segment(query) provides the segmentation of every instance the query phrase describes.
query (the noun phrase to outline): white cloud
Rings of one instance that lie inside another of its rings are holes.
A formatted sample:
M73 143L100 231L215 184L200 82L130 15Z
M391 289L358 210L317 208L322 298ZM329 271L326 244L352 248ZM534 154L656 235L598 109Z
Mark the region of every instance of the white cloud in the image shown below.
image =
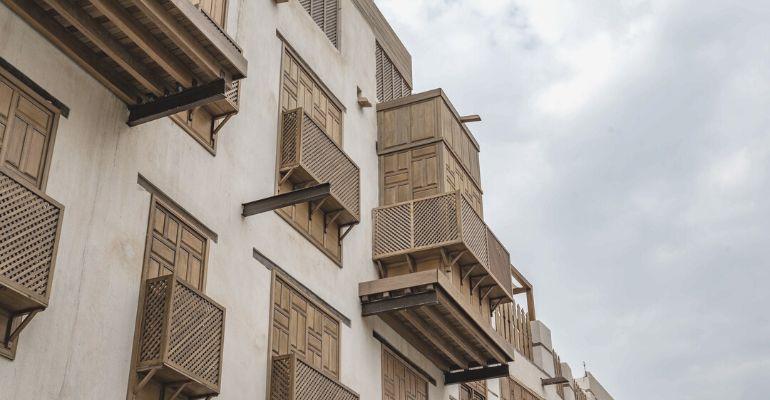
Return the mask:
M486 219L511 252L514 262L536 286L538 315L552 329L555 345L576 371L583 359L617 399L647 399L652 388L659 399L765 398L770 389L769 348L770 316L759 304L770 304L770 294L761 284L770 280L770 201L770 40L770 9L766 1L626 0L377 0L381 8L413 54L417 91L444 87L461 113L480 113L485 121L471 126L482 147L481 159Z

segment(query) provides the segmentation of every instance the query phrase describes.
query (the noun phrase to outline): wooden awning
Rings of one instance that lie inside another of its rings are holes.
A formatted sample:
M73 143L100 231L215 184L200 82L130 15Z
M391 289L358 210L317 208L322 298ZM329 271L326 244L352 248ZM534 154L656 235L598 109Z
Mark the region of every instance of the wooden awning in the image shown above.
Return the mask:
M133 118L134 125L199 106L206 106L216 118L237 112L237 87L233 82L246 76L247 62L237 44L210 17L187 0L1 0L9 7L115 94L131 108L138 107L142 118Z
M465 309L456 290L444 275L439 270L428 270L359 284L359 293L362 303L364 316L377 315L408 342L422 353L445 373L445 380L459 382L464 376L476 379L491 378L489 374L498 375L503 370L507 371L507 363L514 360L514 348L495 332L488 321L480 321L479 317Z

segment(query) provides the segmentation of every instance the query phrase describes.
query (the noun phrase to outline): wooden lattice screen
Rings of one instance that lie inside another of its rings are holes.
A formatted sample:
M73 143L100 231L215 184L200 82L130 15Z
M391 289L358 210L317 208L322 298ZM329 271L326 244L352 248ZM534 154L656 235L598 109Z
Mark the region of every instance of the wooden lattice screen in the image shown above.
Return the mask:
M360 176L359 169L355 164L345 153L301 107L283 113L283 124L281 142L281 156L280 167L281 171L286 173L297 168L301 168L315 181L319 183L331 183L331 194L356 219L360 219Z
M192 381L209 389L214 393L219 393L224 335L225 309L181 280L170 275L147 280L141 329L138 371L144 371L161 367L168 367L183 375L185 379Z
M279 356L274 356L272 360L272 366L270 386L270 400L324 400L328 399L339 400L358 400L360 396L336 380L310 365L294 354Z
M509 255L468 202L458 191L453 193L439 195L378 208L373 211L374 230L373 253L375 259L392 256L408 252L462 243L488 272L497 279L504 291L510 295L512 281L508 271L510 264Z
M2 304L8 309L19 311L46 307L48 303L58 242L63 219L63 206L46 195L25 180L17 179L12 172L0 169L0 228L3 234L0 244L0 287L9 288L17 296L3 296L3 301L13 304Z
M508 303L498 307L494 312L496 331L511 344L513 344L517 351L523 355L529 360L533 360L531 330L528 313L522 310L520 306L513 303Z

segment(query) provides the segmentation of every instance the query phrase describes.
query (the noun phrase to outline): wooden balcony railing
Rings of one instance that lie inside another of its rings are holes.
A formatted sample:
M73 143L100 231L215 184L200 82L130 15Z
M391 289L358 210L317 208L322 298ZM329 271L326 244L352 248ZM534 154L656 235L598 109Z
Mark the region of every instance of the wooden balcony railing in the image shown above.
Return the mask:
M481 265L478 271L491 277L496 284L491 297L512 297L512 284L510 270L510 257L508 253L464 197L458 192L439 195L377 208L373 210L374 235L373 246L373 260L385 263L391 260L402 262L405 255L419 255L444 249L456 253L463 253L462 265Z
M144 375L143 382L150 378L163 383L182 385L181 394L191 397L204 397L218 394L220 387L224 333L225 309L189 285L171 275L147 280L141 326L139 358L137 366L137 372Z
M331 197L322 203L322 208L328 212L340 212L337 221L341 226L356 223L360 220L360 170L344 152L301 107L283 113L280 143L279 162L282 181L288 180L300 188L304 185L330 183Z
M220 16L213 16L188 0L134 0L130 1L98 0L75 2L68 0L1 0L11 9L126 103L131 111L128 123L134 125L202 106L209 108L213 116L229 115L237 111L237 102L231 101L232 82L246 77L247 63L240 48L222 27L224 7L216 8Z
M518 352L531 361L533 360L532 344L532 337L529 314L522 310L521 307L513 303L508 303L502 305L495 309L494 314L496 331L506 340L513 345Z
M3 233L0 237L0 307L14 314L23 313L46 308L49 299L64 210L63 206L22 179L17 179L12 172L0 167L0 229Z
M270 400L324 400L328 399L339 400L359 400L359 395L336 380L310 365L294 354L279 356L274 356L272 360L272 367L270 387Z

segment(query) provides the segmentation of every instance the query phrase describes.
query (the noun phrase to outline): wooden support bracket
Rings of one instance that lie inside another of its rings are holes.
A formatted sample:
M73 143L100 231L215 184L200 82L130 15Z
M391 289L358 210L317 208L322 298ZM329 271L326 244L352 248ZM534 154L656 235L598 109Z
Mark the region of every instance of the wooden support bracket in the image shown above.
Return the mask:
M494 289L495 285L487 285L489 286L485 286L481 287L482 292L483 290L483 294L481 297L481 301L485 300L486 298L491 292Z
M462 274L461 285L467 277L480 265L478 264L473 264L469 266L467 272L463 272L461 271L463 275Z
M341 215L342 211L343 210L339 210L331 214L324 217L324 233L327 233L328 227L330 225L335 222L337 218Z
M410 255L409 254L405 254L405 257L407 261L409 268L412 273L416 272L416 267L414 261Z
M377 260L375 263L378 269L380 276L381 279L387 277L387 269L380 260Z
M326 183L303 189L297 190L290 192L279 194L263 199L243 204L243 209L242 216L246 217L289 206L300 203L310 202L324 198L330 195L330 184Z
M10 347L17 339L21 332L31 321L38 313L41 310L34 310L29 313L23 320L18 327L15 328L7 338L5 342L6 347Z
M490 276L488 275L484 275L474 284L471 278L471 293L483 282Z
M226 115L217 125L213 130L212 132L212 136L216 136L223 126L231 119L233 115L236 115L233 113Z
M351 225L347 225L345 230L340 236L339 238L340 244L344 238L348 235L354 226L352 223Z
M173 394L169 399L169 400L173 400L177 399L177 398L188 384L191 382L189 381L181 384L180 386Z
M494 312L495 310L501 303L505 298L506 297L498 297L500 298L496 298L490 299L490 306L491 312Z
M466 252L466 250L463 250L457 254L451 262L449 267L453 267Z
M297 167L289 169L286 173L285 172L279 181L278 184L279 187L291 176L294 171L295 171L296 168Z
M137 384L133 391L135 395L139 393L142 389L143 387L147 385L154 375L158 372L159 368L152 368L154 369L150 369L140 382Z

